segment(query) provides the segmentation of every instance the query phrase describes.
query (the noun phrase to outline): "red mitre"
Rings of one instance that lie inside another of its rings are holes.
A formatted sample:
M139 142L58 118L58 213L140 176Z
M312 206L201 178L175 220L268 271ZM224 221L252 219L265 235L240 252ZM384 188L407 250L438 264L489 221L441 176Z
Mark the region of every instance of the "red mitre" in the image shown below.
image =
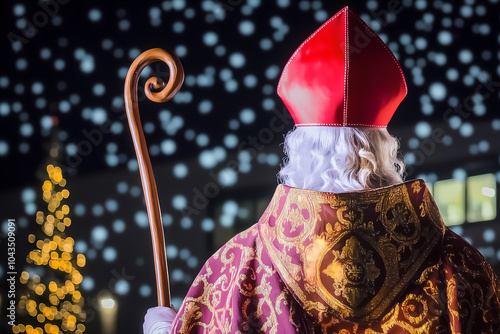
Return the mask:
M356 14L346 6L326 22L301 44L285 66L278 85L277 91L294 119L297 126L364 127L386 127L398 106L407 94L407 87L402 68L392 52L368 25Z

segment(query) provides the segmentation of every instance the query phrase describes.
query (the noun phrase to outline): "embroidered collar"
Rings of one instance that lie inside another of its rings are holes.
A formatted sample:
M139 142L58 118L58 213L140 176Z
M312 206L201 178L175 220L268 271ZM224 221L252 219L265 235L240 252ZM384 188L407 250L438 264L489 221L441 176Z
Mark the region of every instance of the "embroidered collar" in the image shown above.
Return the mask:
M397 185L365 191L350 192L337 194L305 190L279 185L269 205L259 222L259 230L265 246L280 276L301 306L307 311L320 319L327 313L337 318L355 321L369 321L379 319L390 306L394 304L427 261L429 256L440 244L445 228L436 205L425 184L421 179Z

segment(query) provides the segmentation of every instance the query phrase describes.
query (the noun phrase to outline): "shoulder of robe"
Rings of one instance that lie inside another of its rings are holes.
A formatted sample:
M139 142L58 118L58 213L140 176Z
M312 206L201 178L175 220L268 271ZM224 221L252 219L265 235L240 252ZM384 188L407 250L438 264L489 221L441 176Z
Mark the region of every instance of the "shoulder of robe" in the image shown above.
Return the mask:
M461 237L450 230L447 230L444 237L443 254L442 253L444 274L446 278L447 290L448 304L454 303L458 309L457 315L462 319L464 328L474 328L477 333L500 333L500 281L488 262L480 252Z

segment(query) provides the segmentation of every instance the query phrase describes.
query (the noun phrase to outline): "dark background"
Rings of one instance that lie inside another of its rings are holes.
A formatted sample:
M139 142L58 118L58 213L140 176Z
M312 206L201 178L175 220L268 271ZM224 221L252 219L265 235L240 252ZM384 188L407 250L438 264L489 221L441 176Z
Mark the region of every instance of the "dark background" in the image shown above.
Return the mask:
M88 257L81 290L87 301L87 311L96 316L86 323L87 332L100 333L100 310L91 304L109 292L117 301L117 332L140 333L145 311L156 304L151 244L137 165L123 109L123 77L134 58L147 49L159 47L179 54L187 79L175 100L160 105L141 98L140 111L155 171L164 221L173 300L177 308L204 261L231 236L257 221L273 192L282 152L283 135L293 128L274 89L284 64L304 39L346 4L356 11L382 38L401 61L410 91L389 125L389 131L400 138L402 152L411 166L407 179L424 178L427 182L493 172L500 181L499 154L500 29L498 1L298 1L180 1L50 1L5 1L1 2L0 123L0 217L4 234L8 217L17 219L17 262L20 269L33 245L27 242L28 233L40 233L34 217L37 210L42 210L41 186L46 177L45 168L50 162L61 166L71 194L67 202L73 223L65 233L76 240L75 249ZM454 229L482 251L494 268L500 263L500 243L494 238L500 231L497 220L463 225ZM180 212L179 208L194 207L197 191L203 193L216 178L222 180L216 195L200 202L201 210ZM283 130L252 148L252 138L259 138L275 116L284 120ZM442 131L445 140L426 147L421 146L434 130ZM168 78L165 66L153 64L144 79L155 73ZM229 161L238 161L240 168L237 172L225 168ZM6 271L2 254L0 273L3 291ZM44 268L26 266L26 270L44 274ZM257 154L256 159L244 151L251 147ZM483 98L475 95L478 90L491 93ZM103 131L103 124L112 126L110 131ZM468 109L452 109L465 103ZM19 294L26 287L18 285Z

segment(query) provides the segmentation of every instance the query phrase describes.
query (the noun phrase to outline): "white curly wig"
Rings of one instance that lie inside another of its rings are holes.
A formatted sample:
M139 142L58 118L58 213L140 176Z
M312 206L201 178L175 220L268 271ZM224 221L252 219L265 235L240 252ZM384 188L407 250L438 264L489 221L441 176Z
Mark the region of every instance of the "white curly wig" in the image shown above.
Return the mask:
M328 192L340 192L370 189L396 184L403 182L403 176L405 165L402 159L398 154L399 144L398 140L389 134L385 128L318 127L298 127L286 135L284 145L285 156L282 167L278 175L280 182L291 187Z

